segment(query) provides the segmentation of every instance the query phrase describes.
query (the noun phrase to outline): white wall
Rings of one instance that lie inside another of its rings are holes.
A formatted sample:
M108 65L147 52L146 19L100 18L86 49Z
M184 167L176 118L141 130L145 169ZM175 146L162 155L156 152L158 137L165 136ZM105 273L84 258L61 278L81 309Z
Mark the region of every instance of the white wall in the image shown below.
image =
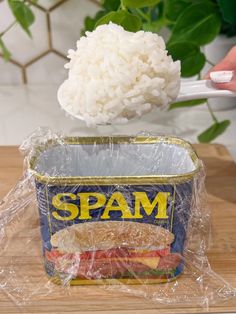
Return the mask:
M29 38L27 34L16 24L11 30L6 33L3 38L6 45L12 54L12 59L16 61L19 65L15 65L10 62L6 63L0 56L0 85L9 84L22 84L22 66L26 65L39 56L49 50L47 19L47 12L50 16L52 31L52 45L55 50L62 54L66 55L69 48L75 47L76 40L79 38L83 23L84 17L88 15L94 15L99 8L95 1L89 0L39 0L38 4L41 8L32 7L36 18L35 22L31 28L33 39ZM64 79L66 73L62 66L66 63L66 59L54 53L47 53L44 57L37 61L26 67L26 74L29 84L58 83ZM0 33L14 20L13 16L7 4L7 0L0 2ZM59 4L57 8L53 9L55 4Z

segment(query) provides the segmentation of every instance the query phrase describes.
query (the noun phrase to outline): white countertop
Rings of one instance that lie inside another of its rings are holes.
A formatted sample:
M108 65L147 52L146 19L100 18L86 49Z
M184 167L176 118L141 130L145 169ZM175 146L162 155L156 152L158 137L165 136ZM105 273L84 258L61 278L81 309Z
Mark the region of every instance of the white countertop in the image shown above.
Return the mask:
M175 135L183 138L193 143L197 143L197 135L211 125L212 121L208 111L204 109L205 105L190 108L178 109L167 112L157 110L156 112L145 115L141 120L130 121L128 124L119 126L100 126L96 128L88 128L83 122L66 117L64 113L59 107L56 97L57 86L53 85L32 85L30 86L18 85L16 86L0 86L0 145L19 145L27 135L34 131L38 127L50 127L53 131L62 132L66 135L107 135L124 134L131 135L146 132L153 134L158 134ZM231 124L226 133L217 138L215 142L225 144L236 160L236 100L234 109L216 112L218 120L231 119Z

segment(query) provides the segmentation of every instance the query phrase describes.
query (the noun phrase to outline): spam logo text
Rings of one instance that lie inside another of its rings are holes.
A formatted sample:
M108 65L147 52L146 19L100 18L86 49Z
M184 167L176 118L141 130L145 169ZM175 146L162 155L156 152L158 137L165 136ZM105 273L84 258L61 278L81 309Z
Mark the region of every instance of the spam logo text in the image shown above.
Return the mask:
M150 200L146 192L133 192L128 195L125 195L120 192L115 192L109 196L101 193L91 192L83 192L75 194L71 193L59 193L52 197L52 201L53 209L51 213L54 218L60 221L70 221L75 219L84 220L91 220L94 211L100 210L100 220L108 220L111 218L111 214L115 212L120 214L120 218L125 219L143 219L143 218L154 214L156 219L167 219L169 218L167 210L171 195L170 192L161 192L156 193L155 197ZM132 200L132 206L129 205Z

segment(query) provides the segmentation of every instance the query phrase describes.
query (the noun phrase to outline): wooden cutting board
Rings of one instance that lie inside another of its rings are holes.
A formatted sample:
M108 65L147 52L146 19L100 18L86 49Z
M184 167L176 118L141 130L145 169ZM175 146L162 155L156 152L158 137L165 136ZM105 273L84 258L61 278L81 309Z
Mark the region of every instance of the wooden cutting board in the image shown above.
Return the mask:
M8 289L0 288L0 313L87 313L110 313L114 311L117 314L133 314L140 313L144 314L159 313L187 313L205 312L206 309L192 305L180 306L172 306L161 305L136 296L104 290L98 287L72 287L66 291L59 286L48 286L47 285L38 248L41 236L37 235L38 225L37 212L33 215L19 216L7 235L6 241L7 249L0 257L0 280L2 275L1 270L12 262L12 268L18 273L17 277L12 273L6 277ZM197 144L195 147L200 157L205 163L207 173L206 184L208 195L208 202L212 211L212 231L211 246L207 254L212 268L216 272L236 288L236 165L224 146L220 145ZM16 147L0 147L0 200L17 181L22 173L22 164L23 160ZM11 295L19 295L21 301L22 295L29 296L38 285L41 290L37 292L37 297L31 296L31 302L17 307L17 299L13 300L6 292L16 284L20 288ZM236 311L236 298L229 301L210 307L207 311L219 313ZM25 245L33 249L22 257L19 252L23 251ZM186 284L182 293L191 293L192 286ZM54 290L53 294L43 295L50 287ZM45 281L45 290L41 287ZM184 282L184 276L179 282ZM32 263L32 255L34 258Z

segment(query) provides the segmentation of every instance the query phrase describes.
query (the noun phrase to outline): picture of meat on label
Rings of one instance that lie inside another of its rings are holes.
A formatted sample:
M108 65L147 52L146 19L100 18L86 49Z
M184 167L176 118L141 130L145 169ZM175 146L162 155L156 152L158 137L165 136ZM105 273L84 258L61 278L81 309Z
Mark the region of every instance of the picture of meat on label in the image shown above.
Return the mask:
M46 260L54 264L54 268L57 273L68 275L72 278L91 279L122 278L156 278L167 279L174 276L176 268L181 263L181 255L177 253L171 253L170 246L174 239L174 234L162 227L149 224L126 221L102 221L98 222L80 223L61 230L55 233L51 238L52 250L44 252Z

